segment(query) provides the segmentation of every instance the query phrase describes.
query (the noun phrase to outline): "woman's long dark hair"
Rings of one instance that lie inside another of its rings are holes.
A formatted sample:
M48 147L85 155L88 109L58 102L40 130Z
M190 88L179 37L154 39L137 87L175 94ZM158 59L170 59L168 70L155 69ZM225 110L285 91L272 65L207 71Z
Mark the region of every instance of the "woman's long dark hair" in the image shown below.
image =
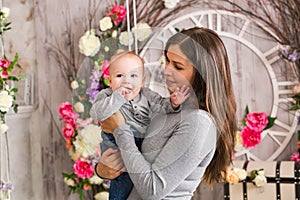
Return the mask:
M178 45L183 53L194 66L194 77L191 84L197 97L200 109L206 110L211 115L215 122L218 132L218 136L215 153L213 158L206 170L203 177L204 182L210 185L222 180L222 174L226 172L226 168L232 163L232 153L234 148L235 136L235 131L237 130L236 109L236 104L233 89L227 52L223 42L215 32L206 28L193 28L181 31L170 38L166 45L165 54L171 45Z

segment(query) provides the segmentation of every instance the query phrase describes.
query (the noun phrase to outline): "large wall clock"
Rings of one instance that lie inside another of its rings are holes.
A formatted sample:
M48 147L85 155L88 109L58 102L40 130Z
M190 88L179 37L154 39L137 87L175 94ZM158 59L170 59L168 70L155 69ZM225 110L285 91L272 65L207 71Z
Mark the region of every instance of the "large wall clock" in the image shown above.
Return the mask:
M163 62L161 58L165 44L168 38L179 30L195 26L202 27L206 27L215 30L221 37L225 43L230 58L231 68L237 102L239 119L243 118L245 105L249 106L250 111L266 112L273 117L277 117L275 124L272 128L267 130L262 133L262 142L253 148L244 150L237 152L236 157L242 159L271 161L276 159L283 151L289 143L294 133L297 126L297 113L289 111L289 105L291 100L292 88L296 83L290 66L281 59L278 53L280 47L276 42L272 41L268 35L243 15L231 13L226 11L218 10L206 10L186 14L172 21L157 31L144 47L140 54L145 60L145 66L149 73L148 80L149 87L164 95L168 94L162 79L159 78L163 69ZM266 27L265 30L272 34Z

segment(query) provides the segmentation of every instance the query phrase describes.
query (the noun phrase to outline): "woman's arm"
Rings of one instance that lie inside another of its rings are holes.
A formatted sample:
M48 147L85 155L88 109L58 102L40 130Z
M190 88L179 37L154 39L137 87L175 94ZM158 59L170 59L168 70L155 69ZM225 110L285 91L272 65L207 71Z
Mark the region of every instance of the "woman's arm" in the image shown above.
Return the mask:
M144 199L162 199L178 187L182 182L188 176L197 168L210 152L214 151L216 139L216 129L211 119L197 112L185 117L174 129L173 134L161 150L153 163L148 162L137 148L134 142L133 135L128 125L120 125L115 129L114 134L116 142L119 147L124 163L138 193ZM162 133L158 133L153 137L163 137ZM147 154L152 152L143 152Z

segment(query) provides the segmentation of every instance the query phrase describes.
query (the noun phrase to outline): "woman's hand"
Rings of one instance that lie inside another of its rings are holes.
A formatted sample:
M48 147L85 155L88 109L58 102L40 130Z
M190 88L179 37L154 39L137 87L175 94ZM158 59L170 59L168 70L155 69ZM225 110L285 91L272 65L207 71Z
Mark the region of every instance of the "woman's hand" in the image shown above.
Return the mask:
M117 177L121 174L126 171L124 164L119 151L115 149L109 148L103 153L99 161L96 169L97 171L97 173L100 177L108 179L113 179Z
M101 122L100 123L102 130L108 133L113 133L115 128L116 128L120 125L121 125L125 124L125 120L123 116L120 111L118 111L111 116L105 120Z

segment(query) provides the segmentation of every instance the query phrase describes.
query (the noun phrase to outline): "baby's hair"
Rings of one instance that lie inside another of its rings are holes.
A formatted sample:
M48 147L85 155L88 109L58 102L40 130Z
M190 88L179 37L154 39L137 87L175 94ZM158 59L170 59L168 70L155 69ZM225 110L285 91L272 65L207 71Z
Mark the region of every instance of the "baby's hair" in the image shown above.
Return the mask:
M129 51L124 50L120 51L116 51L118 52L112 56L109 62L109 66L111 66L114 61L126 55L131 55L135 56L140 59L143 65L142 67L144 68L144 59L142 58L137 54L133 51Z

